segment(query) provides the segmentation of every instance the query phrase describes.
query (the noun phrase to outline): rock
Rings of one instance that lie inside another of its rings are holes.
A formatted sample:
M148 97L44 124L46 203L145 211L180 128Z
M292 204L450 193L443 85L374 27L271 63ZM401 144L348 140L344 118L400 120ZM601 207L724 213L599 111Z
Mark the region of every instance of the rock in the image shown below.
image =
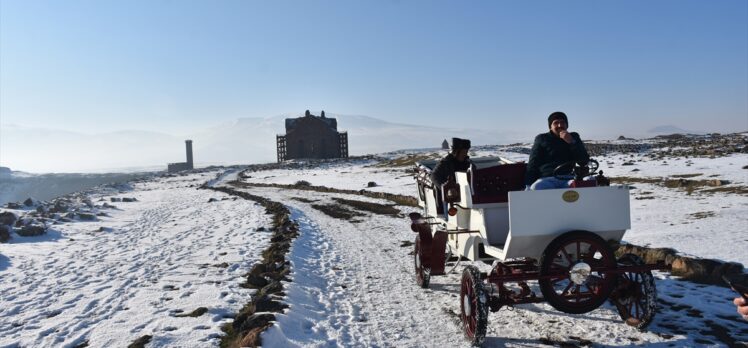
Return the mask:
M289 306L278 301L273 300L268 296L262 296L256 300L255 305L255 312L281 312Z
M272 281L274 282L270 283L266 286L261 289L261 292L265 294L272 294L280 292L284 289L281 283L277 281Z
M32 198L28 198L22 203L27 207L32 207L36 205L36 203Z
M267 268L264 264L260 263L258 263L253 266L249 273L250 275L259 276L263 273L267 272Z
M123 197L122 200L122 202L133 202L137 201L137 199L133 197L131 198L127 197Z
M67 212L69 208L69 202L61 200L56 200L52 208L49 210L52 212L56 212L60 213L63 212Z
M240 315L236 318L232 324L234 330L239 332L251 330L257 328L266 327L270 322L275 320L275 316L273 314L269 314L254 314L250 316L246 317Z
M208 203L219 201L215 198L210 198L208 201Z
M11 230L11 227L7 225L3 224L1 225L0 226L0 243L4 243L10 240L11 238L10 234Z
M96 220L96 215L91 213L87 213L81 212L82 213L78 213L78 215L79 219L88 221L92 221Z
M713 180L709 180L707 184L710 186L714 186L717 187L729 184L729 181L725 180L715 179Z
M118 197L111 197L110 200L112 202L122 202L122 199Z
M260 289L264 287L268 284L268 280L264 277L257 275L251 275L251 274L247 276L247 280L246 282L249 287L257 289Z
M18 219L16 215L14 213L10 212L4 212L0 213L0 225L5 225L12 226L14 222Z
M46 227L42 225L36 224L29 224L22 227L18 230L16 232L19 236L28 237L37 236L42 235L46 233Z
M6 208L11 209L16 209L14 210L22 209L23 207L23 206L15 202L10 202L6 203Z

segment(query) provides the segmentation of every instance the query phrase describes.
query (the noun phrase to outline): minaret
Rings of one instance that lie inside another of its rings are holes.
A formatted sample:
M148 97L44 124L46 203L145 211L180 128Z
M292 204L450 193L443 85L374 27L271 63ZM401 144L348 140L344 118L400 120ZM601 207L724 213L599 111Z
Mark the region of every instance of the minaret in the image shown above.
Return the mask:
M192 144L192 140L186 140L186 162L189 168L189 169L193 169L193 159Z

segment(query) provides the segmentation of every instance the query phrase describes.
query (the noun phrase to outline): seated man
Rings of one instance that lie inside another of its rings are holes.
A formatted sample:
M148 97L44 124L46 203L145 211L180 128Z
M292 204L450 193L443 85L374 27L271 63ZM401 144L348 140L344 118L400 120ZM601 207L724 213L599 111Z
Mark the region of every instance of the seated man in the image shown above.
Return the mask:
M568 188L571 175L568 179L562 180L553 176L555 168L562 164L573 161L581 165L587 165L589 157L584 144L581 140L579 134L575 132L568 132L568 117L562 112L554 112L548 118L549 132L540 134L535 137L528 164L525 179L525 183L530 189L534 190L560 188Z
M455 171L467 171L470 167L471 163L468 156L468 151L470 147L470 140L457 138L452 138L452 148L450 153L437 163L431 174L431 178L437 193L437 201L441 202L442 199L440 194L442 185L447 182L450 178L455 179ZM444 217L447 217L448 213L447 204L442 205Z
M457 138L453 138L451 152L438 163L433 170L431 177L434 184L437 189L446 182L450 177L454 177L455 171L466 171L470 166L470 161L468 155L468 151L471 147L470 140Z

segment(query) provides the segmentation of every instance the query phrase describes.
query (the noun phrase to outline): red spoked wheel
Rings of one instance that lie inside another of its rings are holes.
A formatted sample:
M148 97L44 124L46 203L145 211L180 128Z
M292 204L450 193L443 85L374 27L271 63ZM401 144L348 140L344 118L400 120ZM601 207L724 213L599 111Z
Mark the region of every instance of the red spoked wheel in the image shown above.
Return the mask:
M479 270L474 266L467 266L464 270L462 275L460 296L461 304L460 318L463 326L463 330L466 337L472 344L476 346L480 345L484 342L486 333L488 314L488 298L483 286Z
M551 276L539 280L540 288L547 302L559 311L575 314L585 313L594 310L604 303L614 289L616 281L616 275L607 272L616 268L616 260L613 252L609 245L600 237L594 233L583 231L573 231L562 235L553 240L545 250L541 262L541 276Z
M626 272L619 274L615 290L611 293L610 300L616 307L621 317L628 325L633 326L640 330L645 329L652 321L657 309L657 294L653 275L650 270L643 272ZM628 266L643 265L644 261L638 256L631 254L624 254L618 261L619 266Z
M423 248L420 236L417 236L415 241L414 262L416 278L417 283L420 287L425 288L429 288L430 278L430 268L424 265L424 261L425 257Z

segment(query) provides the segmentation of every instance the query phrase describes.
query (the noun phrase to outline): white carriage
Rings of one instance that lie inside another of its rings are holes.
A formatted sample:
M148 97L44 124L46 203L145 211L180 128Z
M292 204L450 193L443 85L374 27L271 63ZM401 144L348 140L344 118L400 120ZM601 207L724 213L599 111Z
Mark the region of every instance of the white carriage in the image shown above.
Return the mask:
M570 188L535 191L525 191L524 180L526 164L499 158L480 158L472 160L471 168L464 172L458 172L441 187L435 187L429 178L436 161L422 161L415 166L419 202L424 212L410 214L412 231L417 232L414 261L417 283L425 289L433 276L445 274L446 262L455 261L454 270L461 259L491 263L492 271L482 273L473 265L464 268L461 283L461 316L466 337L474 344L480 344L485 337L488 311L498 311L502 306L546 301L560 311L579 314L594 310L608 300L615 304L623 320L641 329L651 322L656 308L656 292L651 270L665 267L661 264L645 265L639 257L629 254L616 258L611 245L616 245L630 226L629 190L627 186L609 186L606 178L596 171L598 163L592 160L593 168L575 168L575 177ZM542 296L537 296L526 282L537 279Z

